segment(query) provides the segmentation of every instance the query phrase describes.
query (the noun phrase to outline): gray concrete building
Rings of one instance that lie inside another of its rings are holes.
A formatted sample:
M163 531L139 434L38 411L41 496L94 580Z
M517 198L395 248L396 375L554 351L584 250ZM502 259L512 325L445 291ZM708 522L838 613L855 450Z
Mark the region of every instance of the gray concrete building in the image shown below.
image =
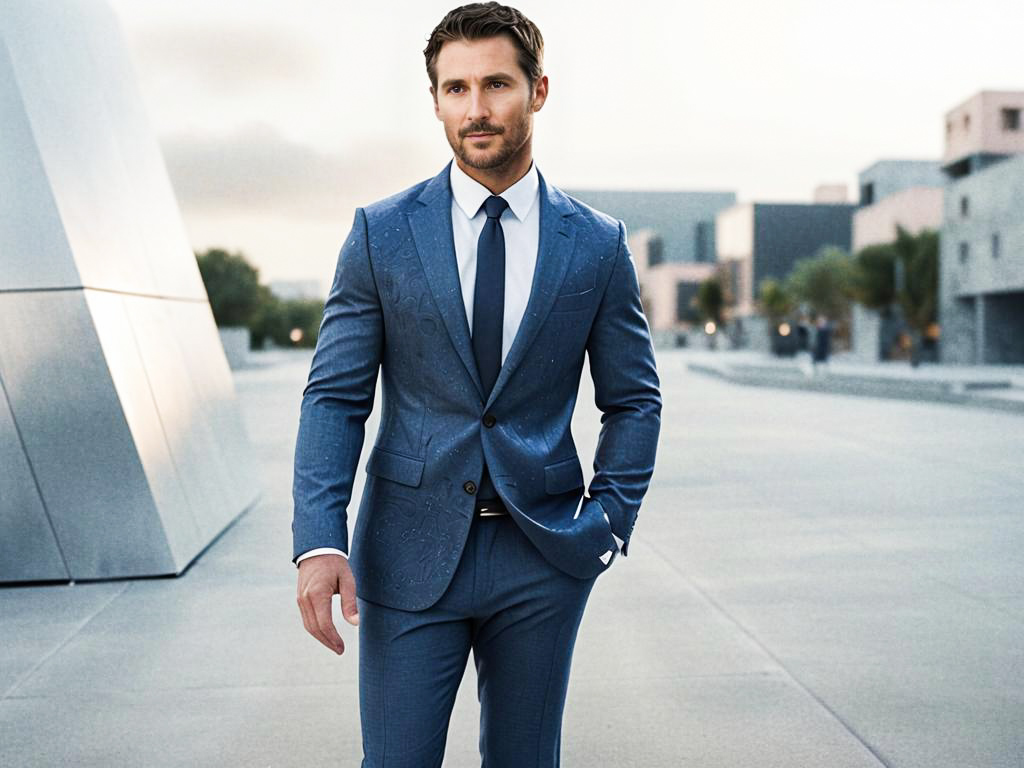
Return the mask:
M851 246L853 205L840 203L817 204L813 203L744 203L721 212L716 218L717 260L729 265L730 288L736 303L734 316L742 318L757 314L755 303L759 283L768 276L784 280L798 260L814 257L824 246L836 246L848 251Z
M915 235L927 229L938 231L942 226L945 177L940 161L904 160L880 160L859 173L860 204L854 215L852 253L856 253L868 246L895 242L898 226ZM852 307L852 358L862 362L875 362L885 359L906 359L910 355L908 329L897 304L882 310L870 309L856 303ZM934 339L929 337L926 354L934 356Z
M945 183L946 178L942 170L942 164L937 160L921 160L887 159L878 161L858 173L859 206L871 206L904 190L915 188L941 188Z
M716 253L715 234L715 216L736 203L736 192L699 191L600 190L566 189L567 193L589 205L622 220L630 233L645 229L651 230L650 253L651 267L663 262L685 262L714 263Z
M939 319L941 330L940 360L946 363L979 364L1024 364L1024 119L1024 92L985 92L983 91L947 113L947 146L943 165L949 179L945 192L940 258Z

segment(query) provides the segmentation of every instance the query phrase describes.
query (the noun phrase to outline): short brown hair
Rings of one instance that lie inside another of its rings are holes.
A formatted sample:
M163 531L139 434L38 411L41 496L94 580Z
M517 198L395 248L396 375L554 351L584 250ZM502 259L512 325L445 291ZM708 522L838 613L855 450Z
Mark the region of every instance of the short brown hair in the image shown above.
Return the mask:
M447 14L432 32L424 52L427 72L433 87L437 87L436 61L444 42L464 40L469 41L493 37L504 34L510 36L519 51L518 62L532 86L543 75L543 39L539 29L517 9L494 2L468 4L454 9Z

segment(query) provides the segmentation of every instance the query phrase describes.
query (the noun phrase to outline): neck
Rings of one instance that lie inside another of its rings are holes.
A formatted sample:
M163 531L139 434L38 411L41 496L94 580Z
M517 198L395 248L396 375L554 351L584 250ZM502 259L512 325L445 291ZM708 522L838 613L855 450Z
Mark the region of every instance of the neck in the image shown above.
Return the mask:
M495 195L499 195L526 175L532 165L532 139L526 142L521 149L505 163L494 168L482 169L475 168L464 164L457 155L455 161L460 169Z

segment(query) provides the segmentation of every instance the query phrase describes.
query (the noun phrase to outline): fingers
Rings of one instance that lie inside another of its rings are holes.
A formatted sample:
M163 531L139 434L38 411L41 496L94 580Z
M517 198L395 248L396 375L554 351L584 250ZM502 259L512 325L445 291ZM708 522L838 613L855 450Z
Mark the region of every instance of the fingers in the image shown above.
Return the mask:
M331 601L333 596L333 592L325 595L321 593L313 595L311 602L318 631L317 638L326 646L336 651L340 656L344 651L344 642L338 633L331 616Z
M331 618L331 605L333 594L338 592L338 570L325 561L343 558L337 556L321 555L300 563L297 600L305 629L322 644L339 655L343 653L345 646Z
M353 578L345 578L343 577L341 581L341 605L343 617L353 626L358 626L359 622L359 617L355 582Z

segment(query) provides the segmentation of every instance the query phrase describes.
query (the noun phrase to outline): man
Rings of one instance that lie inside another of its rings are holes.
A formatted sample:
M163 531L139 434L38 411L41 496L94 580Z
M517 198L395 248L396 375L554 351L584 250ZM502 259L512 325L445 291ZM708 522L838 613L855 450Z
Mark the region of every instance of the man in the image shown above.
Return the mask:
M489 768L559 765L560 731L572 652L583 610L596 578L626 549L653 470L661 411L660 385L623 224L565 195L543 179L532 159L533 114L542 108L548 93L540 31L517 10L492 2L455 8L436 27L424 52L435 109L455 157L437 176L356 212L353 228L341 251L302 402L295 458L293 535L300 608L306 630L339 655L345 647L331 619L331 595L339 593L344 619L359 627L359 677L364 766L441 766L452 705L471 649L478 675L481 757ZM602 425L588 497L570 427L586 351ZM347 508L379 370L383 375L381 424L369 459L348 562Z

